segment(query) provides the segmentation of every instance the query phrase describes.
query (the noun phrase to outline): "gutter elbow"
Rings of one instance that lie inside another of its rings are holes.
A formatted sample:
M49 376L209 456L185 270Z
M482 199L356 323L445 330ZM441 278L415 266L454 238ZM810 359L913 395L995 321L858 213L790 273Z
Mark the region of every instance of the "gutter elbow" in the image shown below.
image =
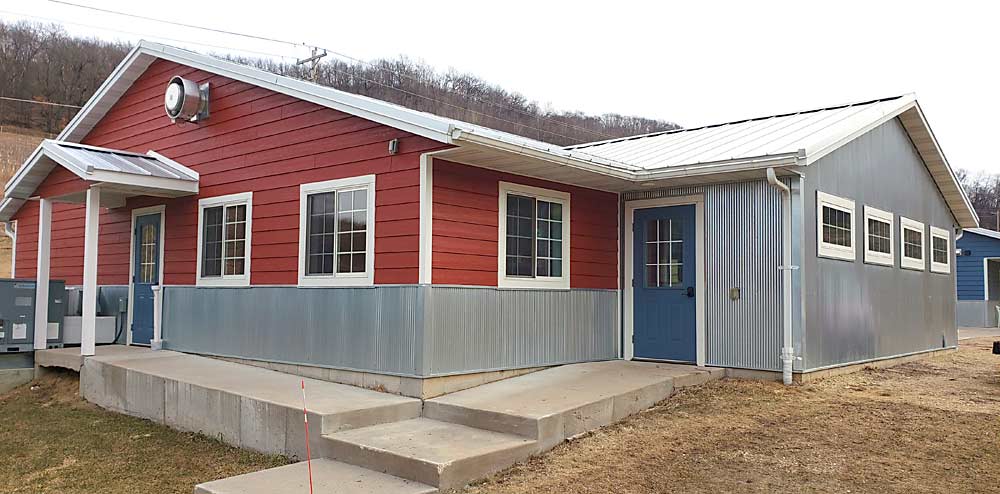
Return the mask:
M777 179L776 173L773 167L768 167L766 170L766 174L768 183L773 187L779 190L783 194L789 194L790 190L788 186Z

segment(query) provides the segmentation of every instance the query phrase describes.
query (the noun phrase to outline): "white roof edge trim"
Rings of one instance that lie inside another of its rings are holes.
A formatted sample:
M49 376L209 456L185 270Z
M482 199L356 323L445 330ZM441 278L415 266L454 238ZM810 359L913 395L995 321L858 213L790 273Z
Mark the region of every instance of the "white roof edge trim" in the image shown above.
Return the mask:
M955 173L953 168L944 153L918 102L914 100L913 106L921 120L922 125L927 131L936 151L940 157L950 175L953 186L957 188L960 192L965 205L972 217L975 223L974 227L978 228L980 224L980 219L968 196Z
M1000 240L1000 231L996 231L984 228L978 227L973 228L967 228L963 231L970 233L988 237L995 239Z
M451 143L450 135L454 126L449 119L410 109L394 104L299 80L190 51L143 40L131 52L60 135L58 139L73 142L83 139L84 135L77 135L77 130L85 118L110 91L132 63L144 56L163 59L210 72L297 98L407 131L442 143Z
M62 131L55 139L59 141L71 141L75 142L80 139L69 139L67 138L79 125L84 118L92 111L94 107L118 81L125 72L128 67L133 64L141 52L141 43L129 52L96 91L87 102L76 114Z
M827 155L851 141L887 122L895 118L916 105L916 96L912 93L908 93L901 96L895 101L898 102L898 106L892 110L883 114L880 118L874 120L850 133L813 150L806 150L806 165L812 164Z
M153 150L149 150L145 156L151 157L170 166L174 172L179 172L192 180L197 181L200 179L199 173L192 169L161 154Z

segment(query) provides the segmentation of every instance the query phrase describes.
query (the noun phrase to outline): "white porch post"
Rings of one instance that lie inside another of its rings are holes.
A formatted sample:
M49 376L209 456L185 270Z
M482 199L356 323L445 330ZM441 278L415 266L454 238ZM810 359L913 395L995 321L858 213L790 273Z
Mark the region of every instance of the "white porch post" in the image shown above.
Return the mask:
M35 350L46 350L47 344L48 303L49 297L50 262L51 225L52 217L52 203L50 199L41 198L39 208L39 223L36 286L36 296L33 345Z
M153 336L151 342L151 350L162 350L162 345L163 345L161 324L162 316L162 298L163 296L160 285L155 285L151 287L153 298Z
M91 356L95 354L96 326L97 285L98 237L100 206L100 189L92 187L87 190L86 201L85 233L82 308L81 356Z

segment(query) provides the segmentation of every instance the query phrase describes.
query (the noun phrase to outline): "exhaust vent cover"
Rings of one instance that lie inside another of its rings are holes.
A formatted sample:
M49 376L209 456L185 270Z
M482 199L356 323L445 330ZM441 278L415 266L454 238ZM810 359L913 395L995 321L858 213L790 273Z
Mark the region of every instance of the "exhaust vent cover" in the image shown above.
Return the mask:
M175 75L170 81L166 89L164 99L164 105L167 115L174 122L180 121L195 122L207 119L209 115L209 83L199 85L195 82Z

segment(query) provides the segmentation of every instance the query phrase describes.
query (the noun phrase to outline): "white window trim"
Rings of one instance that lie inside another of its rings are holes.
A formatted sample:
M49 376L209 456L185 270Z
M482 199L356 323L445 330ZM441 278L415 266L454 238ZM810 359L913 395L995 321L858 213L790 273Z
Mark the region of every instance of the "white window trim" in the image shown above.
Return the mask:
M499 186L498 287L504 288L533 288L570 289L570 236L571 206L570 193L500 181ZM506 272L506 215L507 197L510 193L562 204L563 213L562 224L563 229L562 254L562 276L558 277L526 278L522 277L507 277Z
M947 230L933 226L929 226L930 233L930 237L927 243L928 247L931 271L935 273L950 274L950 258L954 250L951 245L949 232ZM933 240L935 237L944 239L946 244L946 263L941 263L935 262L933 254Z
M899 237L900 255L900 264L902 268L923 271L926 269L926 255L927 235L923 223L901 216L900 219L900 233ZM916 230L921 232L921 260L910 258L905 255L905 238L904 229Z
M817 252L818 256L835 259L852 261L856 259L856 222L855 204L852 200L817 191L816 207ZM849 213L851 217L850 233L851 237L851 246L847 247L825 242L823 238L823 206L831 207Z
M198 203L197 270L196 286L249 286L251 273L252 219L252 191L200 199ZM234 205L245 204L246 208L245 264L244 275L223 275L219 277L202 277L203 234L204 208Z
M893 213L885 211L866 205L864 207L864 243L865 247L864 258L865 263L889 266L894 266L895 225ZM890 252L886 253L874 251L870 249L869 228L869 218L889 223L889 246Z
M374 284L375 236L375 174L304 184L300 184L298 284L301 287L356 286L370 286ZM306 275L307 257L307 249L308 195L314 194L358 189L363 187L367 188L365 273L335 273L327 275Z

